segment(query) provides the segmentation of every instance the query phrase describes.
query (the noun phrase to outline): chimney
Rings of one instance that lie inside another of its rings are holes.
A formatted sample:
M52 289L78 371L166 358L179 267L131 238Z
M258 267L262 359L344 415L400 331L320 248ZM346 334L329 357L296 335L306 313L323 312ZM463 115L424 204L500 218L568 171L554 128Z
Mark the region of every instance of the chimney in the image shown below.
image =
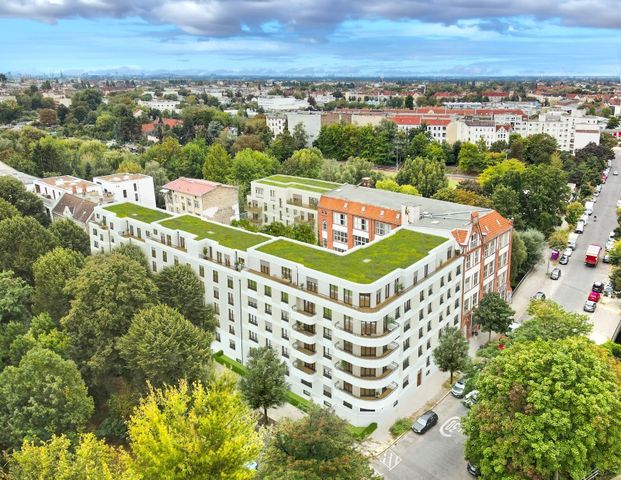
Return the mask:
M358 185L361 186L369 188L371 187L371 177L363 177Z
M471 214L471 221L472 225L478 225L479 221L479 214L477 211L473 211Z

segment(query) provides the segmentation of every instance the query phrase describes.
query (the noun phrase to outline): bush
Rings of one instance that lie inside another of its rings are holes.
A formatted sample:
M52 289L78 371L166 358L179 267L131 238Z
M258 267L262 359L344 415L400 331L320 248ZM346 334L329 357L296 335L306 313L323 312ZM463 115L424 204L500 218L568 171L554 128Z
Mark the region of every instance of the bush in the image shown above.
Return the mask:
M390 432L394 437L398 437L411 429L413 422L410 418L402 418L395 421L394 423L390 428Z
M239 375L246 375L246 368L240 363L224 355L221 350L213 355L214 360L219 363L238 374Z
M309 412L312 403L308 400L290 391L287 391L286 396L287 402L305 412Z
M350 426L350 431L354 437L356 439L360 441L364 440L367 437L377 429L377 423L373 422L365 427L360 427Z

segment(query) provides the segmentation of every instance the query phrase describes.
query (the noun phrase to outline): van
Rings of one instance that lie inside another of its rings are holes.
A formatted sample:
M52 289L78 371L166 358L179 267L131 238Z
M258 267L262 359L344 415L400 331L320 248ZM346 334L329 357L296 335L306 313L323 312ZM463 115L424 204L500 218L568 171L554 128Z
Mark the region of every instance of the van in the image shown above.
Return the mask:
M578 233L573 233L571 234L570 235L569 233L567 246L573 250L575 250L577 241L578 239Z
M589 215L589 216L593 213L594 203L593 201L587 201L585 204L585 213Z
M584 226L585 226L583 221L578 221L574 231L575 234L583 234L584 230ZM568 244L568 246L572 246L570 245ZM575 245L574 247L571 248L575 248Z
M580 221L584 222L584 223L585 228L588 224L589 219L589 215L587 213L583 213L579 220Z

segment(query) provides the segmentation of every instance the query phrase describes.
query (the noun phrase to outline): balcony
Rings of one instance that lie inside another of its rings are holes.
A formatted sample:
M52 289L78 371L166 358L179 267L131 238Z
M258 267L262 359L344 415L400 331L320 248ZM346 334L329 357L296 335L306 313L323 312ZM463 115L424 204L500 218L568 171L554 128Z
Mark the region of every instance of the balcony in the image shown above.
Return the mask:
M358 333L354 333L352 329L348 329L344 328L344 323L341 321L337 321L335 324L336 329L341 332L343 332L350 336L355 337L352 343L356 343L360 344L361 339L382 339L386 337L399 329L399 324L394 321L388 323L386 330L373 333L366 334ZM349 340L348 337L344 339ZM378 322L379 325L382 322Z
M245 208L245 209L247 212L256 213L262 213L263 209L261 206L257 205L247 204Z
M314 343L316 334L316 332L313 328L308 330L304 329L302 324L297 323L292 326L293 331L292 335L294 339L300 341L304 343Z
M365 356L344 350L343 346L343 342L339 340L335 344L335 354L339 359L344 360L354 365L367 368L381 368L393 361L395 361L396 354L399 350L399 344L396 342L391 342L385 352L381 352L383 345L380 348L381 355L377 356Z
M308 203L304 203L301 201L296 200L292 199L288 199L286 203L289 205L308 209L317 210L318 207L317 204Z
M296 306L292 306L292 311L294 320L301 322L308 325L315 325L317 321L317 312L310 312L306 311L302 308Z
M341 362L337 362L334 374L336 378L347 382L361 388L382 388L391 383L395 373L398 369L398 364L394 362L389 363L386 370L377 374L369 376L361 376L358 374L353 373L353 367L351 370Z
M377 401L382 400L388 397L395 391L398 389L398 385L396 382L392 382L386 387L382 389L376 391L375 396L356 396L351 391L345 390L343 386L343 382L338 381L334 384L339 391L343 392L352 398L359 400L368 401Z
M124 238L128 238L132 239L137 240L144 243L145 241L145 239L132 234L127 231L120 234L120 236Z
M314 377L317 373L314 363L307 365L302 361L297 359L293 361L293 366L295 367L302 378L308 381L313 381Z
M315 218L310 219L300 216L295 216L294 219L294 223L299 224L304 224L312 226L316 225L315 224Z
M315 344L307 344L297 341L293 343L293 347L298 355L297 356L302 360L307 363L315 363L318 353L314 350L306 348L306 345L311 346L315 349Z

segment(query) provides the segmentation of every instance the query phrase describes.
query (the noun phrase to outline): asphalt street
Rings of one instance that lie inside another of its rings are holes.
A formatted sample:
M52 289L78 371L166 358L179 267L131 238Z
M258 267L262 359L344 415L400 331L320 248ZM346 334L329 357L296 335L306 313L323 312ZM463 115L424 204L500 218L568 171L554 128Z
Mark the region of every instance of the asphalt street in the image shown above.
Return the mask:
M464 451L465 437L461 430L460 418L466 415L467 410L458 399L449 394L433 409L439 416L438 423L421 436L410 431L406 434L394 445L374 460L373 465L377 472L383 475L386 480L466 480L472 478L466 471L466 463L464 459Z

